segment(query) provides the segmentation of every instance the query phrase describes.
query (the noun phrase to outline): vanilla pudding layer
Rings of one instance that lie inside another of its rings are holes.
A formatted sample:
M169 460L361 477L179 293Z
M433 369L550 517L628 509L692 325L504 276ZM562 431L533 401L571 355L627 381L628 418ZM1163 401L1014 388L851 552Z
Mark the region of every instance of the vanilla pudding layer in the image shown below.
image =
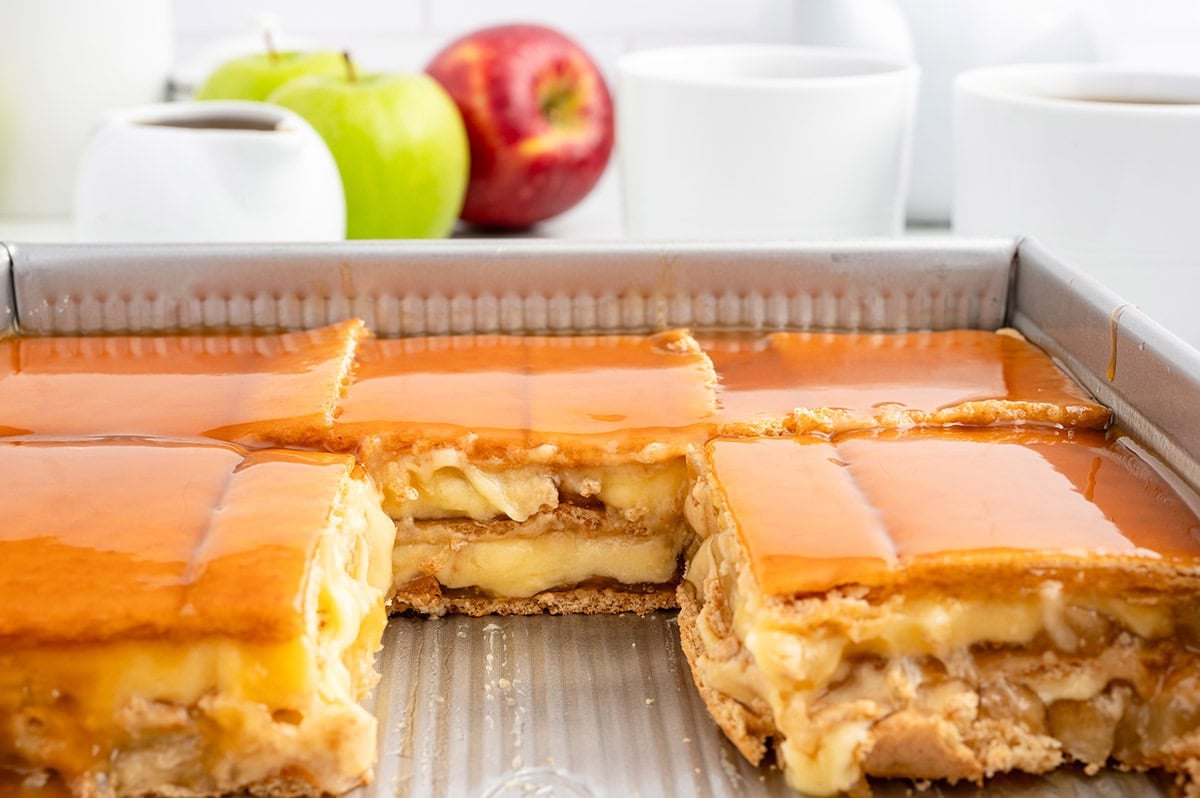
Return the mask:
M0 716L8 721L0 729L0 764L56 770L76 794L107 798L164 792L180 796L218 795L269 784L272 795L339 794L369 779L375 756L376 719L359 704L378 679L372 663L386 622L384 595L390 588L388 560L395 528L379 509L379 496L367 480L347 480L330 513L328 527L318 534L303 596L303 634L289 639L261 640L214 635L199 639L162 637L17 648L0 652Z
M678 579L681 554L691 534L681 516L653 519L653 523L614 509L561 504L521 522L502 520L483 525L465 520L399 522L393 566L398 608L410 601L415 609L423 604L418 595L431 589L427 579L436 581L439 592L458 591L476 597L528 598L545 591L567 589L587 583L612 588L623 586L672 586Z
M767 596L757 589L732 532L706 538L692 561L680 594L685 643L691 650L694 673L716 719L749 759L760 761L770 737L791 786L807 794L830 795L856 787L869 775L978 780L1012 768L1042 773L1070 760L1098 769L1111 758L1128 767L1183 769L1200 755L1200 657L1195 653L1200 639L1194 595L1100 594L1089 589L1090 579L1020 580L1008 591L974 595L968 583L948 594L942 590L875 593L864 587L836 589L796 599Z

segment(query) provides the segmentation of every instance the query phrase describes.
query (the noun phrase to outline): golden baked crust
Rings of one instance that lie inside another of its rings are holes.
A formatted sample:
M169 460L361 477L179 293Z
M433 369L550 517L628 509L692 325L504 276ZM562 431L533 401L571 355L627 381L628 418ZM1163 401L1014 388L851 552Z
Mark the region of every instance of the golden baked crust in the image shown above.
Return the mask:
M689 664L694 683L713 720L740 752L751 764L760 765L767 754L771 736L775 730L769 707L760 699L738 700L712 686L707 679L703 665L706 660L720 655L706 647L701 639L699 628L701 623L711 624L719 629L712 638L726 641L729 655L737 656L739 644L728 629L730 611L724 604L724 595L718 591L706 592L705 600L697 600L695 585L686 581L679 585L677 592L679 611L678 619L682 649Z
M643 615L676 608L676 584L653 585L597 584L542 591L526 598L475 596L444 590L437 580L430 577L421 577L399 587L391 608L396 612L414 612L432 617L438 617L450 613L479 617L489 615L588 614L617 614L629 612Z

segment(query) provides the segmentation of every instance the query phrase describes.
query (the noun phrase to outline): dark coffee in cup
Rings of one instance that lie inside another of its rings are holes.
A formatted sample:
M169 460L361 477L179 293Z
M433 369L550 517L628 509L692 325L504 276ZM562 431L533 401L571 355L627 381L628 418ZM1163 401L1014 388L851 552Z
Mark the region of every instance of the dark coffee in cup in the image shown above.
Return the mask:
M200 130L225 130L270 132L278 129L278 122L273 120L224 114L214 114L209 116L201 115L171 119L143 120L138 123L145 126L178 128Z

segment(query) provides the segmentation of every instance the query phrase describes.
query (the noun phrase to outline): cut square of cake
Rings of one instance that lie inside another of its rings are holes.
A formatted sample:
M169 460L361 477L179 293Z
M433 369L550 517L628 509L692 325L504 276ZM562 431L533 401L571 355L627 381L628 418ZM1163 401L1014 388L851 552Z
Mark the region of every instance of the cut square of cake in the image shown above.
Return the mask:
M792 787L815 796L862 789L868 776L975 781L1009 769L1042 773L1067 762L1196 773L1200 750L1200 523L1193 506L1127 440L1092 431L1028 427L867 431L832 437L717 439L690 461L698 476L687 510L702 540L680 590L682 638L698 687L718 724L751 762L760 762L770 749Z
M309 331L269 334L117 336L24 338L0 339L0 436L72 438L119 435L181 439L212 438L253 446L321 444L331 422L331 414L350 377L355 343L367 333L361 321L356 320Z
M645 611L674 606L681 554L690 535L681 510L687 490L686 456L712 435L714 374L710 362L686 332L672 331L653 335L571 336L468 336L364 341L360 346L355 380L339 407L334 437L358 454L383 490L384 508L398 525L394 565L397 608L436 614L448 611L468 613L594 612Z
M0 495L6 514L0 530L0 767L20 773L24 785L52 775L77 795L107 798L148 795L209 796L247 791L280 795L337 794L369 780L376 755L376 719L359 704L377 679L372 659L382 640L394 526L380 510L377 491L350 456L265 449L251 452L226 444L112 441L0 443Z
M1108 410L1091 399L1047 354L1014 331L959 330L903 333L827 333L799 332L706 334L699 339L718 371L721 432L727 435L780 435L814 432L830 433L863 428L950 424L980 426L1009 423L1035 423L1071 427L1105 427L1111 418Z

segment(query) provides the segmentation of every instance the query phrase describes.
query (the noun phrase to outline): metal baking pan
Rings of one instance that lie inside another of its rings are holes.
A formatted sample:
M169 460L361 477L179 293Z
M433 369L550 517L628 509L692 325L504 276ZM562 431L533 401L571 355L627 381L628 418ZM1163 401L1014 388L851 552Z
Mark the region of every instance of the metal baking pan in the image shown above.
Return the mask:
M1116 421L1169 466L1183 491L1194 499L1200 475L1200 355L1130 305L1028 240L916 239L793 244L593 244L534 241L201 246L10 245L12 288L8 310L24 335L135 331L310 327L357 315L381 336L480 332L619 332L667 327L777 329L892 330L1015 327L1058 359L1096 398L1114 409ZM691 683L672 613L651 616L392 619L380 661L382 680L370 702L380 721L378 778L355 798L398 796L790 796L778 772L749 767L710 721ZM1166 784L1142 774L1104 773L1092 778L1069 768L1043 777L1009 776L980 787L934 785L928 794L949 796L1166 795ZM880 796L909 795L911 784L879 783Z
M357 315L381 336L484 332L558 332L647 330L672 325L770 327L853 327L877 330L994 326L1003 320L1014 246L1011 241L928 244L898 242L888 246L866 243L823 246L583 244L579 243L462 241L458 242L381 242L333 245L131 246L52 245L11 247L20 327L31 335L235 327L309 327Z
M4 335L13 329L15 322L15 304L13 294L11 260L7 248L0 243L0 335Z

